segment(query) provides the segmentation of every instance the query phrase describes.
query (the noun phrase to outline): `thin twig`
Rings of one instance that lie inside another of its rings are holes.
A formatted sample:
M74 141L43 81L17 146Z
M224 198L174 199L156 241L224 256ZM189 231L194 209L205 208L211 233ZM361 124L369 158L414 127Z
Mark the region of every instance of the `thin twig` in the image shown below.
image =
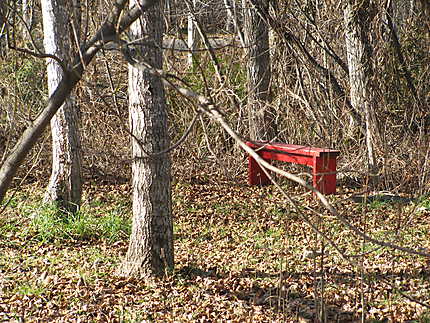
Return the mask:
M126 60L135 67L153 75L160 77L165 85L172 88L182 95L193 99L197 101L196 103L204 113L208 115L211 119L219 123L224 129L238 144L245 151L252 157L264 168L274 172L295 182L314 193L324 207L343 224L356 234L365 240L381 246L405 252L405 253L418 255L430 258L430 253L416 250L409 248L400 246L373 238L364 233L352 224L333 207L322 193L299 177L276 167L272 165L263 159L251 148L243 140L230 126L225 120L222 113L210 99L189 89L177 86L169 79L169 75L162 70L154 68L144 61L137 61L132 57L128 51L127 46L123 46L122 51Z

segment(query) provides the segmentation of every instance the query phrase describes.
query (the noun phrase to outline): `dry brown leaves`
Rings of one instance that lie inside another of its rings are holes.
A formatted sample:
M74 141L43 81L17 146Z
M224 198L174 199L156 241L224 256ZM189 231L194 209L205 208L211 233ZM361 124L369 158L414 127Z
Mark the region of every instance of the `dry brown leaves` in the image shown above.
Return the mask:
M364 310L367 320L380 320L399 321L428 319L428 310L430 290L429 259L407 255L374 246L360 240L321 209L313 198L294 187L286 187L303 205L322 212L320 216L304 210L318 228L338 244L340 249L362 265L364 271L352 266L309 228L272 187L260 188L206 178L178 184L174 187L175 271L164 278L152 282L114 277L115 268L126 251L127 241L108 242L104 240L42 244L23 229L30 224L20 212L20 207L11 208L1 216L0 247L0 319L4 321L101 322L136 322L147 321L170 322L211 322L220 321L243 322L304 322L325 321L349 322L359 320ZM365 205L345 198L350 194L345 191L332 199L339 210L361 229L373 236L413 248L429 248L430 211L414 209L413 204L374 203ZM87 189L86 200L101 200L97 212L102 215L115 207L115 201L129 196L129 187L125 185Z

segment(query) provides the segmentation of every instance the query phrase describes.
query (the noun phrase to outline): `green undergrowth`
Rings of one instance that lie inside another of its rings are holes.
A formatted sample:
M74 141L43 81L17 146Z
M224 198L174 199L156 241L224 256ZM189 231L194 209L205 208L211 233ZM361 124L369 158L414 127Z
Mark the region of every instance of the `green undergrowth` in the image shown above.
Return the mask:
M44 243L67 241L104 240L111 242L127 239L131 231L131 222L129 210L126 203L117 200L115 207L105 201L95 199L91 202L87 201L76 213L71 213L60 208L54 203L44 203L42 197L43 192L37 192L32 196L28 196L28 192L17 194L10 199L8 206L17 217L13 217L8 219L0 217L0 236L9 234L15 232L29 238L37 240ZM26 223L24 231L21 223Z
M97 215L91 214L90 210L83 209L74 214L64 213L54 205L45 207L41 207L35 215L31 222L31 227L35 233L35 238L41 241L46 242L57 240L65 240L69 239L74 240L106 239L112 242L127 238L130 232L130 223L129 218L123 217L121 213L114 212L101 215Z
M430 210L430 195L426 195L421 197L418 199L418 207L422 210Z

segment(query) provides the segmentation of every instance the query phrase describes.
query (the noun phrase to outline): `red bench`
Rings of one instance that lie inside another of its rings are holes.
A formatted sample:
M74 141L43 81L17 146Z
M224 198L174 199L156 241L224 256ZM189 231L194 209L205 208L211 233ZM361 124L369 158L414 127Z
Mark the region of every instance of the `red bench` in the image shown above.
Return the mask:
M325 194L334 194L336 191L336 159L340 152L336 150L288 144L276 143L270 143L254 141L255 142L247 142L247 145L255 150L258 155L266 161L273 160L283 161L312 167L313 186L321 192ZM267 185L272 183L255 159L250 156L248 158L248 181L250 185Z

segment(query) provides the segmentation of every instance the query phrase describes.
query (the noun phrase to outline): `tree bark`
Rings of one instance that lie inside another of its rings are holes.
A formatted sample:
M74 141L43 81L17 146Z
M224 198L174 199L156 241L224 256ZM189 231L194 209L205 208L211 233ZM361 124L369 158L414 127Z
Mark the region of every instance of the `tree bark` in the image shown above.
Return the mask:
M349 74L351 103L355 110L361 112L364 117L366 128L366 142L368 166L373 182L375 182L377 170L374 149L374 132L376 128L375 121L375 116L373 111L371 90L370 83L372 71L371 52L370 42L368 37L370 14L370 0L346 0L344 11L346 46Z
M53 154L52 165L52 172L45 196L45 202L57 202L59 206L74 213L79 208L81 201L82 187L81 164L81 151L79 129L78 107L73 97L69 96L55 115L51 120L52 150ZM78 25L72 23L73 19L79 20L77 16L72 17L72 12L77 13L69 0L42 0L44 39L45 51L67 62L72 61L74 36L79 36ZM48 86L50 96L59 85L64 73L60 65L52 59L47 60Z
M245 47L245 42L243 33L240 27L238 16L238 12L236 4L236 0L224 0L224 5L226 9L227 13L227 19L226 30L229 32L236 32L242 46Z
M6 2L1 0L0 5L0 57L4 56L6 52L6 26L7 20L6 22L7 11Z
M192 67L194 66L196 55L197 55L195 50L197 49L199 37L196 26L196 18L197 0L191 0L187 2L188 8L189 13L187 19L187 44L190 51L187 58L188 60L188 65Z
M167 119L167 111L163 86L160 78L133 67L129 65L129 98L130 126L132 133L132 148L133 218L132 231L128 251L122 264L118 270L118 275L127 276L148 277L163 274L174 266L173 247L173 232L171 202L171 166L169 156L165 154L148 156L169 148L169 141ZM141 54L141 58L156 68L162 68L162 53L161 49L163 29L160 6L156 6L144 14L139 21L132 25L130 33L134 39L138 39L146 35L152 37L155 46L138 48Z
M21 0L22 2L22 19L26 26L23 29L23 38L25 39L29 37L28 32L31 32L33 25L33 21L34 17L33 13L34 7L34 1L28 0Z
M255 6L260 6L260 9L267 10L269 5L267 0L254 1L243 0L244 12L244 31L247 56L247 109L249 121L249 135L252 140L271 140L276 136L275 116L270 107L270 85L271 73L268 26L257 11Z

